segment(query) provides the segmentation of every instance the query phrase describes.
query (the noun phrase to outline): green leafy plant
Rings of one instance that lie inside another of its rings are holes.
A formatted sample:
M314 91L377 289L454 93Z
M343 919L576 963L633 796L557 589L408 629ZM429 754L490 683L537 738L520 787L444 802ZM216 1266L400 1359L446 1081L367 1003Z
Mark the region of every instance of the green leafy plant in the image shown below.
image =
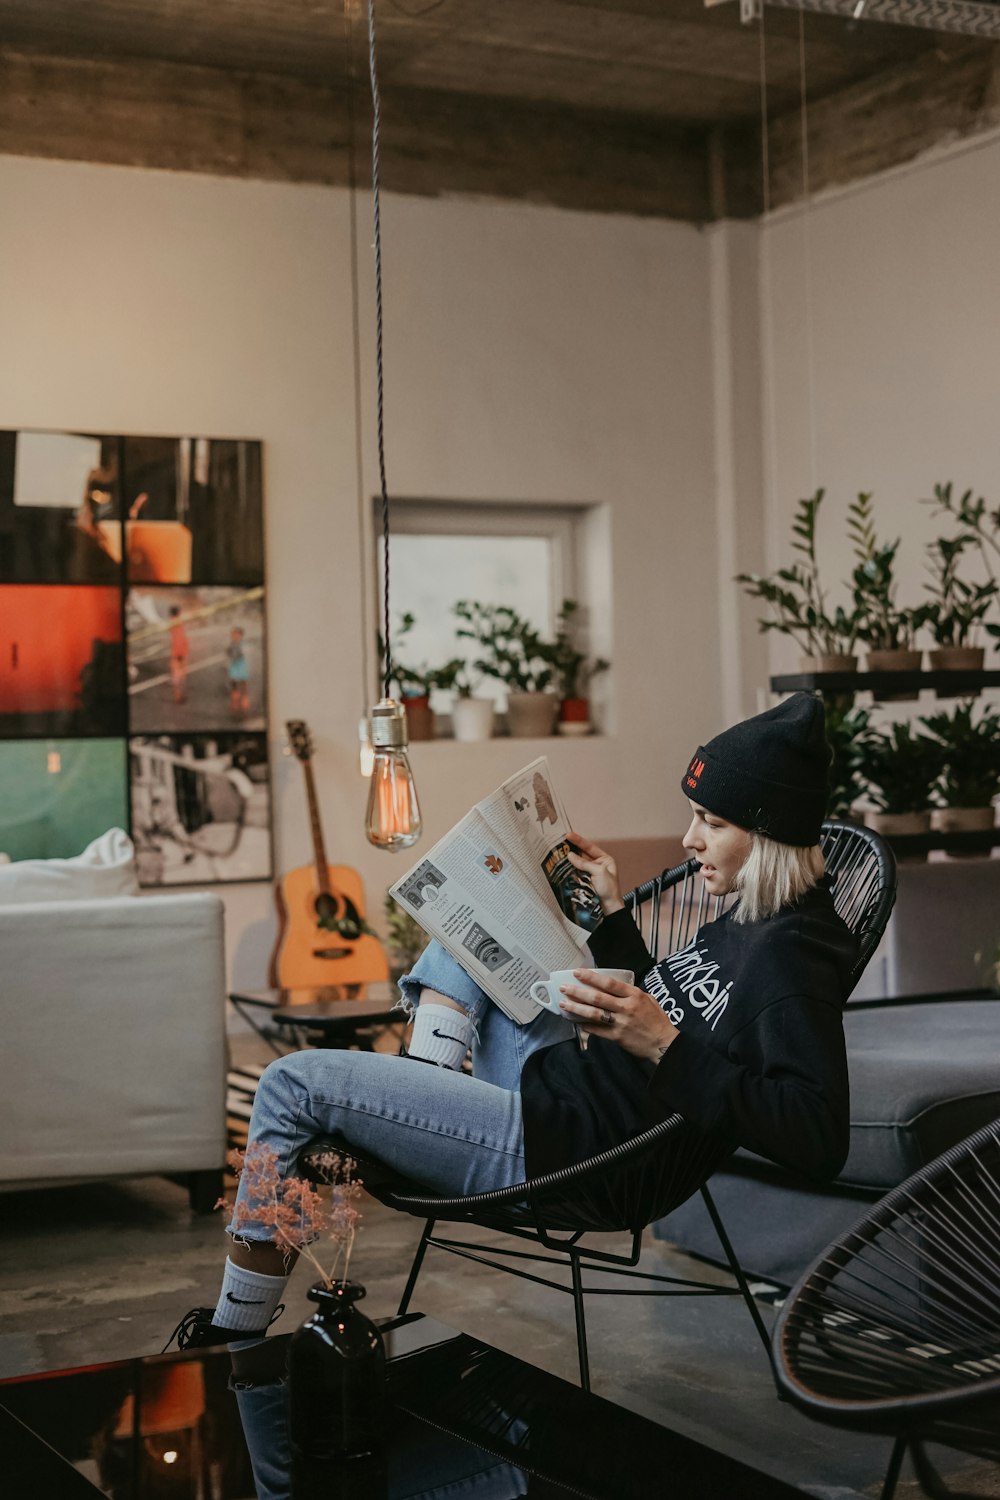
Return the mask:
M460 638L472 640L480 654L471 664L473 668L502 682L509 692L542 692L554 682L553 643L545 641L538 631L511 607L462 600L453 605L453 612L461 623L456 633Z
M954 808L985 807L1000 791L1000 711L985 708L974 721L972 701L957 706L950 714L945 712L921 717L921 722L941 748L942 763L936 789L944 806Z
M914 616L916 625L927 625L931 630L937 645L941 647L962 647L976 644L977 628L989 612L1000 591L997 582L992 579L984 583L971 583L959 576L959 564L962 554L974 542L968 532L951 539L941 538L927 545L928 565L932 581L924 586L931 594L931 600L916 610Z
M454 658L440 667L433 667L424 662L419 665L407 664L405 643L416 622L413 613L408 611L401 615L393 637L392 679L403 698L428 695L438 688L449 690L454 686L458 671L467 665L463 658ZM381 677L385 656L385 641L379 632L377 639ZM396 655L402 645L402 658Z
M907 650L912 648L914 634L918 621L914 611L897 606L894 567L900 540L880 544L875 533L871 493L861 492L849 508L847 526L856 561L851 577L851 585L856 614L856 634L871 650Z
M550 658L556 673L560 697L564 699L585 698L592 678L610 668L610 662L600 657L591 660L586 653L577 649L575 641L575 625L579 607L577 601L565 598L558 616L555 640L550 649Z
M863 788L865 759L867 748L878 732L873 728L871 710L851 706L851 699L838 696L826 700L826 737L832 753L832 762L828 777L828 817L840 819L849 817L853 806Z
M769 576L752 573L741 573L735 577L749 597L762 600L771 609L771 615L758 621L760 632L775 631L790 636L807 655L850 654L853 650L857 633L856 615L847 613L840 605L830 613L826 592L822 585L818 561L816 533L819 513L825 491L819 488L814 495L799 501L792 522L792 549L801 555L799 560Z
M383 909L386 928L386 946L393 970L404 973L411 968L430 941L429 936L415 919L387 892L384 901Z
M958 523L964 537L977 548L988 580L998 588L994 597L1000 598L1000 590L996 570L1000 561L1000 505L991 511L983 497L973 498L973 491L969 488L960 496L955 495L952 482L934 485L933 496L922 501L933 507L936 513L947 513ZM984 628L995 639L1000 640L1000 623L986 622Z
M879 811L895 814L922 811L929 808L932 790L941 772L942 762L942 748L938 742L918 733L914 734L909 724L898 722L887 731L875 732L860 745L859 769L869 796Z

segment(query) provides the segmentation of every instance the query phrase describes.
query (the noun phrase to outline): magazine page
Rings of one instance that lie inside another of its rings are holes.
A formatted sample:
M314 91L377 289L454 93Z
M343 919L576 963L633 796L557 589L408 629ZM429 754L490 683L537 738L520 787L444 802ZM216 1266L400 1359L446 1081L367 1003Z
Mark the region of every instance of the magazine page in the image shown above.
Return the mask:
M540 757L506 780L498 790L476 805L493 831L514 852L524 872L547 904L553 896L571 934L582 944L603 920L603 909L589 877L570 864L567 837L571 824L556 790L546 757Z
M581 936L578 940L555 907L547 882L543 881L544 897L477 806L471 811L389 890L391 895L449 952L505 1013L522 1023L537 1015L540 1008L530 997L531 985L557 969L568 968L590 961Z

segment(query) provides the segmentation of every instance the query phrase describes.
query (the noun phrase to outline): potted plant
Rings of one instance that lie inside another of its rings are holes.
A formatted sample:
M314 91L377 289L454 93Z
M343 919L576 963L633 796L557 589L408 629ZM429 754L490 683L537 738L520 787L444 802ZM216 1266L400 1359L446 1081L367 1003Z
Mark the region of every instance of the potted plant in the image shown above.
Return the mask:
M387 891L383 906L386 928L386 948L390 961L390 973L394 982L411 968L430 940L428 933L417 922Z
M894 567L900 540L879 545L875 534L870 493L860 493L849 509L848 531L854 544L856 563L852 573L851 585L856 614L857 638L867 645L867 669L872 672L920 671L922 654L913 644L917 620L915 611L897 606ZM917 697L911 691L878 694L885 701Z
M501 682L507 690L507 723L511 736L538 737L552 735L559 700L551 689L555 675L551 657L552 645L544 640L534 627L509 606L459 601L452 607L461 624L456 635L474 642L481 654L472 664L474 668Z
M993 798L1000 792L1000 712L992 708L983 711L977 721L973 721L973 703L969 701L957 707L951 712L925 716L920 721L942 748L942 766L935 790L943 805L932 812L931 826L945 832L992 828L994 824Z
M491 738L493 733L495 706L492 698L476 695L476 689L480 684L479 676L464 658L456 657L445 665L438 674L437 687L455 692L451 707L451 717L454 739L464 742L478 742Z
M863 789L865 754L868 746L877 733L871 722L872 717L870 709L851 706L851 699L839 696L826 699L825 727L827 740L833 757L828 777L828 817L847 820L853 816L854 805Z
M392 665L392 677L406 710L409 737L411 741L432 739L434 735L434 717L430 704L431 693L439 688L451 688L454 671L465 664L461 659L455 659L436 669L425 662L417 666L408 664L394 654ZM413 613L408 611L401 615L394 637L394 646L398 649L412 630L416 622ZM378 634L378 646L380 663L384 662L385 648L383 638Z
M610 663L603 658L589 659L586 653L577 649L574 638L574 626L579 607L577 601L565 598L559 613L555 640L551 650L551 659L556 672L560 698L558 732L565 735L590 733L590 702L587 690L592 679L609 668Z
M800 553L802 559L768 577L753 573L736 575L749 597L764 600L773 614L758 621L760 632L776 631L789 636L801 649L800 669L804 671L854 671L858 667L854 648L857 634L855 614L848 614L840 605L830 614L825 591L821 583L816 548L816 530L819 511L826 491L819 489L813 496L799 501L792 523L792 549Z
M952 539L939 538L927 546L928 565L932 580L924 586L931 594L930 600L916 611L918 622L931 630L936 646L928 653L931 670L981 671L984 663L984 647L976 642L975 637L1000 590L993 578L984 583L972 583L960 577L958 572L960 557L973 540L967 532ZM955 696L939 689L938 696Z
M931 791L941 771L942 757L940 744L919 733L914 734L908 723L893 724L889 730L875 733L862 744L859 766L866 790L876 809L865 813L865 824L886 835L918 833L929 830Z
M958 524L964 537L977 548L987 579L992 583L997 584L996 570L1000 555L1000 505L990 512L983 497L973 498L973 490L967 490L959 497L954 496L952 483L935 485L933 497L924 502L933 506L936 511L949 514ZM984 620L984 631L1000 643L1000 623ZM1000 591L993 597L1000 603Z

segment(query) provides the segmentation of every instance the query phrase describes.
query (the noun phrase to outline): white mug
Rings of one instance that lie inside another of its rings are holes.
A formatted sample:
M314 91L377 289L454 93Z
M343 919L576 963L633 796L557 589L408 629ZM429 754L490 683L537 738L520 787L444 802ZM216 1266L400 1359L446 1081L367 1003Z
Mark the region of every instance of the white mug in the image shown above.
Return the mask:
M534 1002L560 1015L565 1014L560 1010L561 986L582 983L575 978L574 970L559 970L552 972L547 980L535 982L531 987L530 994ZM634 972L628 970L612 968L597 968L582 961L580 966L594 968L594 972L622 981L630 985L634 983Z

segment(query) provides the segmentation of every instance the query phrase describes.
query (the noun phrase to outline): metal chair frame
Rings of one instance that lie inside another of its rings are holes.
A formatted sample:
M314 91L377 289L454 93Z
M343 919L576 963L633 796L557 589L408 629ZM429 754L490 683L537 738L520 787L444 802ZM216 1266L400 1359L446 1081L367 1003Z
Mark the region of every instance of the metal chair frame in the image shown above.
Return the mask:
M924 1492L941 1500L963 1500L945 1486L923 1449L928 1439L1000 1462L1000 1124L998 1120L951 1148L892 1191L824 1252L792 1291L776 1322L773 1343L778 1390L808 1415L841 1426L888 1433L895 1437L882 1491L882 1500L892 1500L907 1448Z
M573 1296L581 1387L591 1389L584 1302L586 1295L741 1296L770 1360L771 1339L706 1183L712 1173L729 1154L729 1147L700 1135L676 1113L652 1128L581 1163L497 1190L457 1198L432 1194L355 1152L366 1189L386 1205L426 1218L397 1314L407 1312L428 1247L432 1246ZM828 871L834 878L837 909L859 937L859 956L850 979L853 987L880 939L895 899L895 860L885 843L870 830L845 824L825 823L822 842ZM580 1222L573 1192L614 1165L639 1160L674 1135L684 1135L674 1197L638 1222ZM700 1190L736 1285L730 1286L636 1270L645 1227L695 1192ZM697 861L689 860L659 874L625 897L650 951L669 953L686 943L705 922L718 916L730 898L708 898L696 877ZM483 1246L434 1233L441 1220L492 1229L539 1246L553 1254ZM610 1230L631 1232L631 1248L624 1254L595 1250L579 1244L585 1233ZM570 1284L511 1265L513 1260L569 1266ZM647 1284L639 1288L587 1284L584 1276L596 1273L637 1279ZM309 1155L338 1148L337 1142L314 1142L303 1154L304 1169L310 1174Z

